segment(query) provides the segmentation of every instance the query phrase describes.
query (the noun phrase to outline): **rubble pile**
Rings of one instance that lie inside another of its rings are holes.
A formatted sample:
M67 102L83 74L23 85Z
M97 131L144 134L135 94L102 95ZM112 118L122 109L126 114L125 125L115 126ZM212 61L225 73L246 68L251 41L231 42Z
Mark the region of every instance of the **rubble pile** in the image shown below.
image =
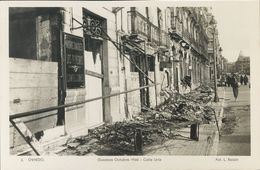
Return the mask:
M173 131L170 131L170 129L166 129L162 127L162 123L157 122L157 124L152 124L152 122L134 119L135 120L127 121L117 122L113 124L101 126L90 131L90 135L95 138L102 142L102 144L110 144L119 145L116 147L119 147L127 149L133 149L133 147L135 143L135 133L137 129L141 129L142 131L143 144L146 145L155 144L153 143L158 142L158 139L163 140L161 139L172 138L174 137Z
M213 86L215 86L211 83L212 84L203 84L196 88L195 91L200 91L202 93L213 93Z
M142 135L143 145L146 146L151 145L156 143L160 143L168 139L173 139L178 135L177 130L186 126L190 124L199 123L207 123L213 119L212 108L206 104L212 99L212 96L203 92L207 92L213 90L209 87L205 86L201 86L194 91L186 94L181 94L175 91L169 89L165 89L162 94L165 99L163 103L155 108L156 109L144 108L147 112L142 112L137 115L133 115L133 120L128 120L112 123L114 124L105 124L94 129L90 130L88 136L76 138L75 140L69 143L76 143L75 145L67 144L67 146L78 146L84 145L93 146L97 148L101 146L107 145L112 146L118 149L122 148L125 150L134 150L136 134L136 129L141 129ZM93 151L93 148L89 147L84 152L85 155L88 152ZM89 145L90 139L95 139L95 142L93 142ZM78 154L84 151L80 150Z
M177 92L167 89L162 92L166 93L165 97L166 95L170 97L162 104L155 109L158 111L158 114L162 114L162 112L165 116L165 112L168 113L168 120L173 122L177 120L182 121L187 121L204 123L208 123L213 118L212 115L212 109L207 105L212 99L212 95L204 94L197 90L186 94L180 94Z

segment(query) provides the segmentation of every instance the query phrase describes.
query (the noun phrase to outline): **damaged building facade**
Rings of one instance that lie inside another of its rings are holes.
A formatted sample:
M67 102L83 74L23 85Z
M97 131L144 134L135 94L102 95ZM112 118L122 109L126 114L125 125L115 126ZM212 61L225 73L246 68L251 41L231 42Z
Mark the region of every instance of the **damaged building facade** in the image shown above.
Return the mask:
M162 89L169 88L176 90L182 93L188 89L185 79L188 75L191 79L191 89L210 79L210 62L208 54L208 38L206 33L207 21L207 8L170 7L166 8L152 7L123 7L107 8L103 7L97 8L74 7L72 8L9 8L9 38L10 110L10 114L17 124L23 124L26 128L20 131L25 134L28 130L38 139L44 140L50 134L56 134L55 138L62 136L68 137L88 134L89 129L108 123L129 119L133 116L151 107L155 107L163 102L160 93ZM10 147L14 148L25 144L25 142L14 127L10 125ZM34 110L40 110L42 113L30 115Z
M185 76L190 76L192 81L192 89L204 82L209 82L209 69L210 65L208 53L208 37L206 33L207 23L207 15L208 13L207 8L187 7L177 7L175 8L171 8L171 19L172 27L170 31L170 35L173 42L173 46L172 46L174 57L174 72L174 76L177 82L179 76L181 81ZM175 87L177 88L181 85L179 83L175 83Z

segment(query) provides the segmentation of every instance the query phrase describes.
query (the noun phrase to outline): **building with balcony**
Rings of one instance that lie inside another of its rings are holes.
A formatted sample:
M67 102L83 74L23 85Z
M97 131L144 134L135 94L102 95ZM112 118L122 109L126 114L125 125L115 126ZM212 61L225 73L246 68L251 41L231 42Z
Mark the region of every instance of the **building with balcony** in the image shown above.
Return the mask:
M209 80L209 67L210 59L208 55L208 44L209 42L207 33L206 35L207 13L207 8L193 7L171 7L171 25L170 34L173 45L172 47L173 53L174 70L175 84L174 82L176 88L182 87L181 80L186 76L191 76L192 84L193 88Z
M56 134L55 138L62 136L67 137L87 134L89 129L101 125L106 122L111 122L124 119L127 117L124 95L116 95L112 97L103 97L121 92L126 90L124 80L120 78L124 73L124 67L120 65L123 60L118 55L118 49L112 44L116 42L117 36L115 26L115 14L111 11L102 7L98 8L87 8L83 7L67 8L9 8L9 34L10 92L10 115L14 116L23 113L54 107L72 104L70 107L62 107L34 115L19 118L19 124L23 124L27 128L22 129L22 133L29 134L28 131L39 139L44 140L50 137L48 134ZM21 146L26 143L13 126L10 126L10 147L14 149ZM71 103L83 102L76 105ZM129 84L128 89L133 88ZM90 101L85 103L82 101Z
M103 7L98 8L90 7L58 8L10 8L9 15L9 30L10 92L10 116L42 109L59 106L58 108L37 115L22 117L20 120L33 135L43 138L48 130L57 130L55 134L67 137L87 134L89 129L108 123L129 119L148 108L157 106L164 101L160 97L161 91L166 88L174 89L180 92L184 92L189 89L183 80L191 78L191 89L210 79L210 55L208 55L208 48L209 38L206 30L207 24L207 8L177 7L160 8L156 7L117 7L109 8ZM11 125L10 135L11 147L15 147L25 143Z
M208 53L210 61L210 80L213 80L214 78L214 57L216 61L216 66L217 78L219 78L223 71L222 68L223 67L222 62L222 49L220 46L220 44L218 36L217 22L214 17L212 13L209 12L207 15L207 34L209 38L208 51Z
M44 112L40 114L19 118L19 122L24 125L23 134L28 131L41 140L48 138L49 131L55 132L57 136L69 137L87 134L89 129L108 123L131 118L135 114L150 107L154 107L162 102L160 98L161 89L172 86L172 81L171 42L168 33L170 26L170 9L150 8L146 7L140 8L134 7L96 8L90 7L60 8L10 8L9 15L9 30L10 95L10 115L15 116L20 114L58 106L59 108ZM26 143L12 125L10 126L10 147L15 148L21 146ZM68 107L60 107L68 104Z

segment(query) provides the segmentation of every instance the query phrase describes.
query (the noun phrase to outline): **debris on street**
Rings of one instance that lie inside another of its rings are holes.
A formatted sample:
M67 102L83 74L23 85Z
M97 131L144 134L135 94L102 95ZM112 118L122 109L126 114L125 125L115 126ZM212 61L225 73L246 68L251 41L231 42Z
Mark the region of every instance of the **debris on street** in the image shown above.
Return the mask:
M195 123L203 124L204 123L208 123L213 120L212 108L207 104L212 100L212 96L209 92L213 90L207 86L199 86L196 90L186 94L181 94L170 89L166 89L160 93L165 99L162 104L153 109L145 107L141 108L146 111L137 115L133 115L133 119L116 122L112 124L105 124L99 127L90 130L88 135L75 138L66 143L67 148L64 152L68 154L85 155L91 152L94 152L108 146L114 148L130 152L134 150L136 134L136 129L141 129L142 135L143 145L146 146L163 143L165 141L169 139L173 139L178 136L178 129L183 128Z

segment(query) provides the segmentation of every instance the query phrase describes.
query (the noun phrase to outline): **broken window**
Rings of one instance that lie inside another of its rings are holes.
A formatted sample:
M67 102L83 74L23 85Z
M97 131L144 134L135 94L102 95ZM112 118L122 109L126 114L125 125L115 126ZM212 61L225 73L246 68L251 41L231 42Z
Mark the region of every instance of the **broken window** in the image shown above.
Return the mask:
M49 61L57 61L60 54L60 49L59 42L60 38L59 34L60 28L60 19L57 8L10 8L9 11L9 56L15 58L19 58L36 60Z
M155 70L155 57L153 56L149 56L148 59L148 71L154 72Z
M36 52L36 22L35 18L30 16L21 18L16 16L10 15L9 20L9 56L15 58L35 59L36 60L37 59ZM13 8L10 8L10 12L14 10Z
M136 65L140 67L140 58L139 57L141 56L139 56L135 53L130 55L130 60L134 63L130 63L130 71L133 72L138 72L139 71L136 67Z

